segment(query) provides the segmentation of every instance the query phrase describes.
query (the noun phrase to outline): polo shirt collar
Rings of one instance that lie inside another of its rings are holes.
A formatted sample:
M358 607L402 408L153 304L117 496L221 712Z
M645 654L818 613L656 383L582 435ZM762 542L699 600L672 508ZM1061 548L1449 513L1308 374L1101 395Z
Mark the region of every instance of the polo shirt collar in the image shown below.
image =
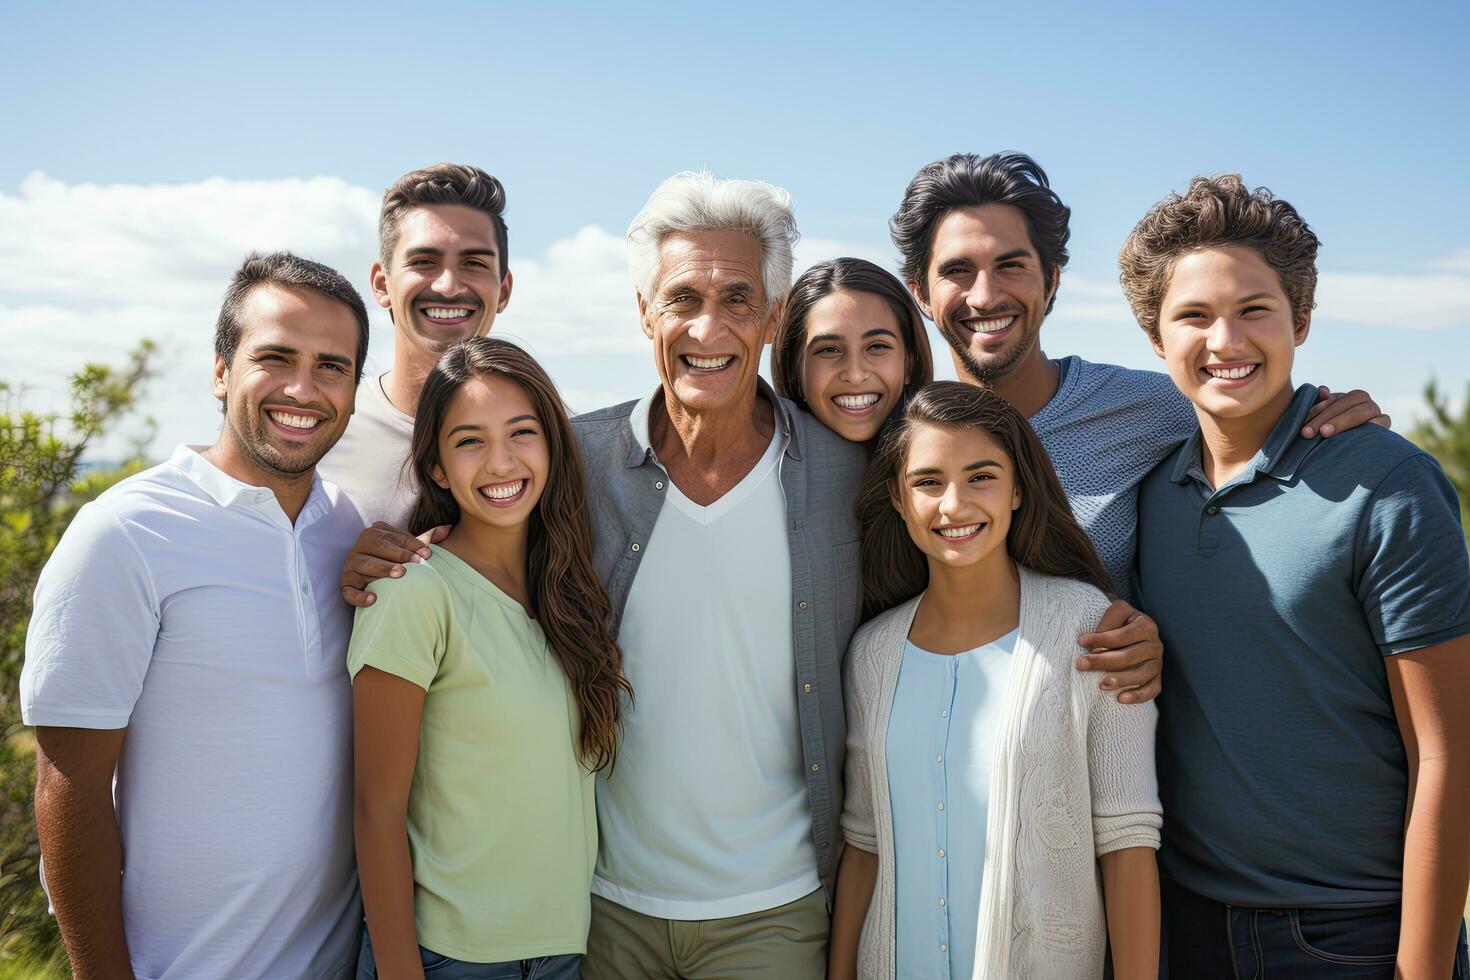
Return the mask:
M650 430L650 417L653 403L664 393L661 385L636 403L629 417L633 437L625 464L630 468L638 466L652 454ZM763 378L757 377L758 396L772 403L775 420L783 435L786 453L794 459L800 459L797 431L790 404L778 396Z
M1229 482L1233 484L1249 482L1262 475L1285 482L1294 478L1303 461L1321 438L1320 434L1311 439L1302 438L1299 433L1318 398L1317 387L1305 383L1297 389L1289 406L1273 427L1264 444L1244 471ZM1202 431L1196 427L1175 462L1170 477L1173 482L1182 484L1192 478L1208 484L1202 468Z
M170 458L169 464L177 469L222 507L242 506L268 514L286 517L271 489L245 483L225 473L202 455L202 451L209 447L180 444ZM310 494L296 522L298 528L303 527L315 520L326 502L320 475L314 471Z

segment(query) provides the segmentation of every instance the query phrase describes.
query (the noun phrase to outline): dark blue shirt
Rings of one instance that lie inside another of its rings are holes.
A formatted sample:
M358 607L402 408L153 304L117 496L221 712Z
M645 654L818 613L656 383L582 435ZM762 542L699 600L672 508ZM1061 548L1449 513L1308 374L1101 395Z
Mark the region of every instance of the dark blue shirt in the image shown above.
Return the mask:
M1435 460L1400 436L1370 424L1327 440L1298 438L1317 391L1304 385L1248 467L1216 491L1203 474L1199 431L1145 479L1140 490L1137 579L1142 605L1157 621L1167 654L1164 693L1159 699L1158 772L1165 819L1160 868L1186 887L1225 904L1270 907L1336 907L1392 903L1400 898L1407 766L1382 658L1470 634L1470 568L1455 492Z

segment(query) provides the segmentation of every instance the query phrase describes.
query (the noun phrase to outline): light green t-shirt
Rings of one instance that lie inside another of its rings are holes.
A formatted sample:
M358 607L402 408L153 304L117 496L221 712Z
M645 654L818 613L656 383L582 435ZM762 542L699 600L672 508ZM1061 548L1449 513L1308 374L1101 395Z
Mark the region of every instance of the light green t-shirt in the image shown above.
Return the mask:
M423 564L409 564L402 579L380 579L369 587L378 597L372 606L357 609L347 666L354 678L365 665L402 677L426 690L419 749L406 818L415 882L415 918L419 943L436 953L471 962L498 962L585 951L590 912L590 885L597 851L594 782L575 752L581 719L571 689L540 628L518 604L461 559L438 546Z

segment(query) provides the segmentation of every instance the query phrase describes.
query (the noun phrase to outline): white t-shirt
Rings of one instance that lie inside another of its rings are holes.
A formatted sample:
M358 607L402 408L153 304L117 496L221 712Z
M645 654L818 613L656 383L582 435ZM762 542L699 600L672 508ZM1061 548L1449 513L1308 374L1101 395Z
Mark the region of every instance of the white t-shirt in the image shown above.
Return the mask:
M704 508L682 495L672 481L627 600L618 638L636 702L626 716L617 766L598 775L598 812L601 843L592 892L643 914L678 920L723 918L778 907L820 889L800 735L791 612L790 553L779 467L786 441L779 429L766 453L747 476L715 503ZM647 400L636 409L632 425L647 445Z
M336 488L317 480L294 527L270 490L235 481L188 447L180 447L169 461L123 481L78 512L39 578L21 682L22 719L29 725L126 730L113 792L123 848L122 909L133 971L140 980L347 979L360 936L353 844L351 785L351 692L345 660L352 619L337 586L343 558L363 525L354 507Z
M363 381L358 390L354 414L339 441L319 463L317 469L324 480L338 485L350 498L367 526L380 520L405 531L417 494L417 486L411 467L405 465L410 453L414 419L391 404L383 388L383 374Z

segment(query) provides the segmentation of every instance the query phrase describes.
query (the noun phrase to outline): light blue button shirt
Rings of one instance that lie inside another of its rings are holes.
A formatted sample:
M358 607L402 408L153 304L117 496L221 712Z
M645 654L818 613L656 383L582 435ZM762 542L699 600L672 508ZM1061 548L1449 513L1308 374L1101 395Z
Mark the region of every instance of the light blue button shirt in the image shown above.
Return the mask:
M992 763L1003 711L1017 630L993 642L959 655L934 654L906 642L889 722L886 750L895 850L897 980L968 978L973 975Z

